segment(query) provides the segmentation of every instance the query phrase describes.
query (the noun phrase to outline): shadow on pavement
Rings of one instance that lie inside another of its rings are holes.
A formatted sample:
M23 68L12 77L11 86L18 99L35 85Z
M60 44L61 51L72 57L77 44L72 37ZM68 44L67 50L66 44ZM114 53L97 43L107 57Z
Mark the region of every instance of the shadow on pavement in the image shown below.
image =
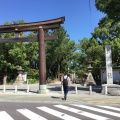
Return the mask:
M53 91L61 91L61 87L51 87L53 88L48 88L48 90Z
M53 96L51 96L51 98L64 100L64 98Z
M92 91L98 93L100 93L102 88L100 87L102 86L92 86ZM53 91L57 91L55 92L61 91L61 87L56 86L54 87L48 88L48 90ZM79 86L81 87L77 87L77 90L82 91L89 91L89 86L85 87L83 86ZM69 86L69 91L75 91L75 86Z

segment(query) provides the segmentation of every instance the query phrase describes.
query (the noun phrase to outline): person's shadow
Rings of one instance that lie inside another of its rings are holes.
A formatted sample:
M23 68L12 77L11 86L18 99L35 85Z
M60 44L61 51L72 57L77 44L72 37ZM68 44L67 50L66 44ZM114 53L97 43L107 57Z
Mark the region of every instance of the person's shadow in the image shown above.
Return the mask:
M50 97L56 99L60 99L64 100L64 98L52 96Z
M51 98L58 99L60 99L60 97L51 96Z

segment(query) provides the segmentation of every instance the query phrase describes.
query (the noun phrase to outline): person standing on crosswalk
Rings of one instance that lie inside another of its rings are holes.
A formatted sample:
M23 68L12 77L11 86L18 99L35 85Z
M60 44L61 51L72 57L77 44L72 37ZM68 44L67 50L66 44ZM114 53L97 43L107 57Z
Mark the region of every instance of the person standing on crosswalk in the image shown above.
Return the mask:
M65 72L62 80L61 83L62 86L63 84L64 96L64 100L68 99L67 98L68 90L68 86L70 83L70 78Z

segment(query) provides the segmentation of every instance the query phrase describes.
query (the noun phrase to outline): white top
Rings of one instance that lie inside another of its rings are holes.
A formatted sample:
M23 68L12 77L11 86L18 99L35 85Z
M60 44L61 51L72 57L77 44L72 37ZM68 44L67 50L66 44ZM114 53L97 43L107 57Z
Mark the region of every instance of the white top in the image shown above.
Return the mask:
M67 78L68 82L70 79L70 77L66 75L62 78L62 82L64 77L65 80Z

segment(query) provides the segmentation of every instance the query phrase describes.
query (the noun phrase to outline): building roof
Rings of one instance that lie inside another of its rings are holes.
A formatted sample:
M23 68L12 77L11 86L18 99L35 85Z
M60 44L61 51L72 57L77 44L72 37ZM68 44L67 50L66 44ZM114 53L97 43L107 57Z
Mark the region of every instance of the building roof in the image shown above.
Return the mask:
M114 66L111 68L116 69L120 69L120 66ZM99 67L99 69L106 69L106 66L101 66L103 67Z

